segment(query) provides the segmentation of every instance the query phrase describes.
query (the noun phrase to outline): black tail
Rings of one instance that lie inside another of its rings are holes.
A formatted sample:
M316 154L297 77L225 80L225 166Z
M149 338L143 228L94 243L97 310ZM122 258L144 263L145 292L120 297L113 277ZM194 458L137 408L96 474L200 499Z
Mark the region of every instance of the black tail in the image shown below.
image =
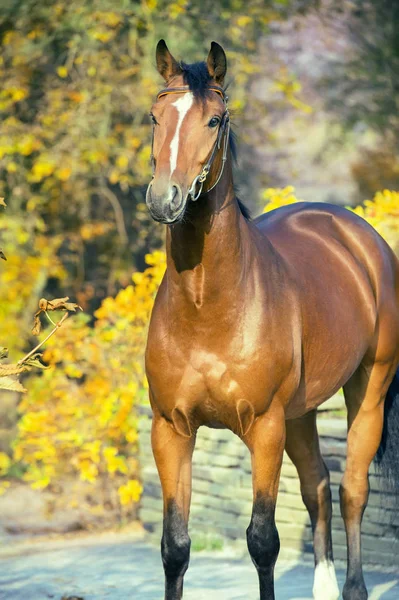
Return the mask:
M399 511L399 369L398 369L387 393L384 410L384 422L381 442L375 458L375 462L378 470L383 478L389 491L394 494L396 505Z

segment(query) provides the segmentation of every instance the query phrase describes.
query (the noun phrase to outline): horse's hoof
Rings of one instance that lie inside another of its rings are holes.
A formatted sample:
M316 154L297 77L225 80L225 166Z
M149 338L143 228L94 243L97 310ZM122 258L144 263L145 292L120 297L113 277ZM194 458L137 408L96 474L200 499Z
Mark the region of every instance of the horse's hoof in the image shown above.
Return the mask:
M368 600L368 593L363 580L361 579L350 579L345 582L343 593L343 600Z

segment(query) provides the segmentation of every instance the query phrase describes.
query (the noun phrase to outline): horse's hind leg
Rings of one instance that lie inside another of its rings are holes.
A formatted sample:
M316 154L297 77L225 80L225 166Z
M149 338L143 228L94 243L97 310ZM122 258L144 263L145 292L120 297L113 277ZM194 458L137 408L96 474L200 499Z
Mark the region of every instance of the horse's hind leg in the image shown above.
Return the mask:
M371 369L361 365L344 387L345 399L348 411L348 443L346 469L340 487L340 493L341 513L343 517L346 531L348 551L348 561L346 581L343 592L343 600L366 600L368 596L363 576L361 556L361 525L363 514L367 504L369 492L368 470L379 446L383 429L384 401L389 385L394 375L396 364L380 364L376 363Z
M164 512L163 533L161 545L162 558L165 572L165 600L181 600L183 592L183 578L188 566L190 551L190 539L188 533L188 521L191 496L191 485L192 455L196 437L186 437L176 432L172 424L159 415L154 414L152 429L152 447L161 482L163 494Z
M317 411L312 411L300 418L287 421L286 426L286 451L296 467L300 480L302 498L310 516L313 534L315 563L315 575L313 593L315 600L338 600L339 592L333 560L331 529L332 508L329 475L328 470L324 463L320 452L319 441L316 424Z

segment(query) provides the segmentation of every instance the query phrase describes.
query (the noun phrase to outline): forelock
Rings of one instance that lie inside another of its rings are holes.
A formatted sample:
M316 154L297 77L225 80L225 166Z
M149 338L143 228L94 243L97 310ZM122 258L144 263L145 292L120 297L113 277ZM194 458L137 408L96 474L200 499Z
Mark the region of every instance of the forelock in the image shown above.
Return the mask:
M181 61L180 65L182 72L184 82L194 94L194 98L204 100L209 94L209 85L211 81L211 77L209 74L207 66L205 62L199 62L191 64L187 64Z

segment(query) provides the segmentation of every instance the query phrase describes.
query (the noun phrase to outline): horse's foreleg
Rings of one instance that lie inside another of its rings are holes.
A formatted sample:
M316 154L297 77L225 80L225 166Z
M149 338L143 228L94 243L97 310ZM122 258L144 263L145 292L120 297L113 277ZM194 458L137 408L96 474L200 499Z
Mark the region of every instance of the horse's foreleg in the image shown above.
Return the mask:
M344 391L348 412L348 444L346 469L340 487L340 493L341 513L345 522L348 550L348 558L347 577L343 592L343 600L367 600L368 595L363 576L361 556L361 525L363 514L367 504L369 492L368 471L380 443L383 426L383 402L390 382L393 376L393 370L387 365L375 365L370 376L361 366L344 387Z
M315 563L315 574L313 592L315 600L337 600L340 595L336 577L333 559L331 531L332 503L328 470L320 454L319 441L316 424L317 411L312 411L301 417L286 422L286 451L297 469L300 480L302 497L310 516L313 534Z
M283 408L276 402L269 409L267 413L257 419L244 440L251 451L254 502L251 521L247 531L247 540L249 552L258 573L260 586L260 600L274 600L274 569L280 546L278 533L275 523L275 508L285 440L285 424Z
M160 478L163 493L164 511L163 534L161 544L162 557L165 574L165 600L181 600L183 592L183 578L188 566L190 551L190 539L188 533L188 523L191 495L192 454L194 449L195 437L186 437L175 431L173 425L160 416L154 416L152 427L152 448Z

